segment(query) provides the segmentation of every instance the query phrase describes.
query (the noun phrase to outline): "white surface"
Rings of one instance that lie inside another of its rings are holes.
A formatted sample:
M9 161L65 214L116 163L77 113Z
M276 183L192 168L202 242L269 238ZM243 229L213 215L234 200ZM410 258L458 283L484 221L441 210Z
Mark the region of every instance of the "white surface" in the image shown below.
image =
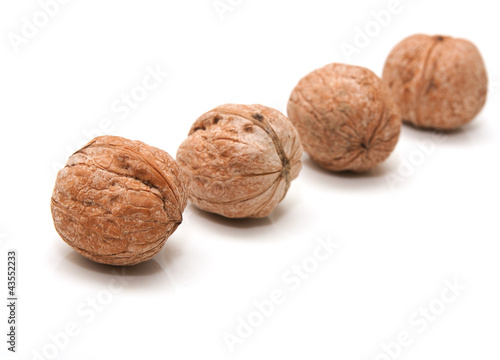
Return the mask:
M418 152L418 143L429 140L433 134L404 126L395 154L373 173L360 176L330 174L314 166L305 154L302 172L277 210L268 219L230 221L187 207L184 222L152 261L125 270L132 279L111 274L112 267L94 264L74 253L58 236L52 225L49 203L55 178L54 163L64 163L69 153L86 140L85 131L94 134L102 118L109 118L114 126L108 133L141 140L174 154L195 118L221 103L261 103L284 111L290 92L298 80L309 71L330 62L348 62L339 47L343 41L352 43L357 27L364 28L372 18L371 12L387 9L389 1L228 1L235 5L222 22L209 1L70 1L16 54L7 37L10 32L20 33L23 17L30 18L41 9L36 1L3 1L0 7L0 22L4 40L0 45L1 190L0 299L1 358L6 357L6 249L19 249L19 352L12 358L33 359L33 352L51 348L50 334L60 333L75 321L79 331L56 355L61 359L227 359L383 359L381 344L394 341L401 332L408 332L414 341L397 356L402 359L446 359L498 358L500 330L498 191L500 64L498 15L491 1L401 1L402 10L350 62L372 68L379 76L388 51L403 38L416 32L448 34L473 40L482 52L488 68L491 88L485 109L472 124L434 144L434 149L393 191L385 178ZM246 319L257 301L269 299L274 289L281 289L287 297L252 335L230 353L223 339L224 332L234 333L240 316ZM110 108L119 96L131 92L157 64L170 75L124 120ZM281 279L288 270L314 253L318 236L343 243L294 291ZM446 281L456 279L467 287L425 331L409 320L420 307L438 303ZM86 300L104 293L116 278L130 280L92 320Z

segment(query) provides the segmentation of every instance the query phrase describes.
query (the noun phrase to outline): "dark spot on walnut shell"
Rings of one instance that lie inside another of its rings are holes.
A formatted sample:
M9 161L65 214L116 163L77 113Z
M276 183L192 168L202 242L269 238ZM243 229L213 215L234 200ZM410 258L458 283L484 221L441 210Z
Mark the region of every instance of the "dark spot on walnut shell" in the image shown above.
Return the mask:
M255 113L251 116L255 119L259 121L263 121L263 117L262 114L258 113Z

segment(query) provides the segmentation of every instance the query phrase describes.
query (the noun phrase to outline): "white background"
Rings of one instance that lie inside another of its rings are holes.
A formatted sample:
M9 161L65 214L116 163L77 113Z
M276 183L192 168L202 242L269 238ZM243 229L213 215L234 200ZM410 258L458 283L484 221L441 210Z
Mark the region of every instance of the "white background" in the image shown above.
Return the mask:
M389 1L296 1L232 0L231 10L219 17L211 0L171 1L73 0L61 7L38 32L15 50L11 34L21 35L24 17L31 20L41 9L37 0L1 2L0 83L1 154L0 265L0 358L7 357L6 259L8 248L19 250L19 352L12 358L33 359L34 351L61 359L227 359L313 358L318 359L388 359L380 346L395 341L401 332L407 332L413 341L395 357L405 360L499 358L500 318L498 204L500 200L498 186L500 63L498 14L490 1L401 1L399 11L349 60L340 49L343 42L352 44L358 28L364 30L376 13L388 8ZM91 137L98 134L102 119L109 119L107 133L140 140L175 154L194 120L203 113L222 103L260 103L284 111L291 90L304 74L333 61L364 65L380 75L387 54L396 43L413 33L446 34L470 39L480 48L487 66L491 86L486 106L474 122L436 142L432 132L403 127L399 143L390 158L373 172L361 175L332 174L317 168L305 154L303 169L284 200L270 217L260 220L229 220L187 207L182 224L152 261L127 269L125 275L112 275L112 267L92 263L74 252L55 233L50 213L50 198L56 175L54 168ZM231 353L222 334L236 334L239 316L245 320L254 309L254 302L268 299L275 288L283 291L287 299ZM294 264L299 265L314 253L318 237L343 243L294 291L281 279ZM170 74L127 115L111 110L114 103L141 84L148 70L158 66ZM424 329L410 321L416 311L430 304L443 311ZM439 307L446 278L467 287L443 309ZM74 323L79 333L55 349L51 335L59 334ZM118 278L129 283L109 297L109 285ZM105 301L96 312L86 302L95 297ZM392 173L403 179L393 188L387 180ZM423 141L432 149L424 154L419 147Z

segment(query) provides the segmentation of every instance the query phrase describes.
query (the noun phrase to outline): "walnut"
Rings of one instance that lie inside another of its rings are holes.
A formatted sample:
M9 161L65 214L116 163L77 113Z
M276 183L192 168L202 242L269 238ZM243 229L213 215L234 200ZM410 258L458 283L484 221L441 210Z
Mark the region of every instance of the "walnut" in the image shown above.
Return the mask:
M179 147L176 158L188 181L188 197L198 208L230 218L263 217L269 215L286 194L292 180L297 177L301 168L302 147L297 132L289 120L277 110L260 105L241 105L228 104L217 107L198 118L192 126L187 138Z
M51 207L55 227L61 238L80 254L96 262L114 265L132 265L148 260L160 251L168 237L173 233L182 221L182 213L187 203L185 182L174 159L165 152L141 142L113 136L102 136L94 139L68 159L66 166L58 174L52 196Z
M401 118L397 107L389 95L389 91L379 78L371 71L361 67L334 63L313 71L301 79L291 94L287 110L289 117L298 130L305 150L317 164L331 171L342 171L347 170L362 172L373 168L388 157L397 143L401 126Z
M401 110L404 121L419 127L446 130L457 128L471 121L481 110L486 100L488 79L482 57L474 44L466 40L443 36L431 36L419 34L408 37L400 42L391 52L386 61L383 73L383 80L391 90L394 98Z

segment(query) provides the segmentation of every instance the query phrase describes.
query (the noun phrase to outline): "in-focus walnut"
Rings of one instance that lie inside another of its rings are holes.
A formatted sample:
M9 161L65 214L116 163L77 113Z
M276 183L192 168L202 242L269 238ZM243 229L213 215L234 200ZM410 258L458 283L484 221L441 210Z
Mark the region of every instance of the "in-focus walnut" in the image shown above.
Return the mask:
M391 52L386 61L383 73L383 80L391 90L394 98L401 110L404 121L419 127L446 130L455 129L471 121L479 112L485 104L487 92L487 76L483 60L478 50L474 44L467 40L438 35L432 36L418 34L409 37L400 42Z
M94 139L68 159L66 166L58 174L52 196L51 207L55 227L61 238L79 253L96 262L114 265L132 265L148 260L160 251L168 237L173 233L182 221L182 213L187 203L185 181L174 159L164 151L141 142L113 136L102 136Z
M398 140L401 126L401 117L397 107L389 95L389 91L379 78L371 71L362 67L334 63L325 66L310 73L301 79L291 94L287 110L290 119L298 130L305 150L317 164L331 171L342 171L347 170L362 172L373 168L388 157L393 150Z
M218 107L199 117L193 125L186 140L179 147L176 158L188 181L188 197L200 209L222 215L229 218L264 217L270 214L286 194L292 180L297 177L301 168L302 148L298 134L289 120L277 110L260 105L241 105L227 104Z

